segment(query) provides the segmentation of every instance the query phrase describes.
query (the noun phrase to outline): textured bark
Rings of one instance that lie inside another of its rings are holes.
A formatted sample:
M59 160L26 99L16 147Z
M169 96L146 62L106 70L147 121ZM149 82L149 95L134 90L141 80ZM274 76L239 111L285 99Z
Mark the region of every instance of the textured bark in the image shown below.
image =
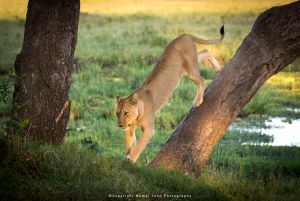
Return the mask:
M228 127L235 119L245 104L254 96L257 91L265 82L269 78L281 70L300 56L300 1L283 6L274 7L261 14L256 21L251 31L244 40L231 60L225 66L221 73L206 89L203 103L200 107L192 108L179 125L168 141L150 165L154 167L163 167L169 169L174 169L198 175L208 159L215 145L220 139Z
M71 73L73 66L73 57L76 44L80 5L79 0L70 0L66 1L58 0L29 0L26 19L24 39L22 49L15 62L15 72L17 77L14 91L13 102L15 110L13 118L20 122L27 122L26 127L21 130L21 135L25 138L30 138L49 143L58 143L62 142L69 117L70 105L68 98L68 92L71 82Z

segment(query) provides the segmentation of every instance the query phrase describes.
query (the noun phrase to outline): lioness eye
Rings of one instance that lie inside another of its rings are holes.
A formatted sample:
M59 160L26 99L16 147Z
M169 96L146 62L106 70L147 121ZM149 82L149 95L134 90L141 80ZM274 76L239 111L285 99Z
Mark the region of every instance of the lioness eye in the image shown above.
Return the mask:
M128 112L124 112L124 116L128 114Z

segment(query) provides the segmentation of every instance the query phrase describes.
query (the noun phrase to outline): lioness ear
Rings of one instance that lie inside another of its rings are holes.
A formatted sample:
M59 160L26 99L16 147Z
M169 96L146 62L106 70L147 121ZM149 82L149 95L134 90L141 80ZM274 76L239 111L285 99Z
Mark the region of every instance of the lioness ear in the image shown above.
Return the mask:
M135 93L131 95L130 102L133 104L137 104L138 100L138 98L139 98L137 93Z
M114 99L116 99L116 103L119 103L121 99L121 98L122 97L118 96Z

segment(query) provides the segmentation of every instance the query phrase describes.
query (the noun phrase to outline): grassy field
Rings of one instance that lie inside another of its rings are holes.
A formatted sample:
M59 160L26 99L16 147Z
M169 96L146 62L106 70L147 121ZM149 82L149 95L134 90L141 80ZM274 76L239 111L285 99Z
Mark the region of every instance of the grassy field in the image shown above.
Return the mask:
M154 195L170 195L183 194L191 197L180 200L300 200L300 149L296 147L281 147L242 145L243 141L266 142L273 140L268 136L258 133L251 133L237 129L228 131L216 147L207 165L202 171L198 179L178 173L152 169L147 166L166 141L179 122L191 106L196 90L190 79L183 79L169 102L160 112L156 121L156 135L141 156L137 164L133 165L125 161L125 148L123 132L117 128L116 123L114 98L118 95L126 96L142 84L166 45L179 34L190 33L206 38L214 38L218 36L219 27L224 23L226 33L224 41L218 45L198 47L209 49L223 65L228 62L250 29L258 14L265 9L275 5L285 4L287 1L191 1L136 1L130 0L108 1L82 0L78 40L75 56L76 66L72 79L72 84L69 95L72 103L70 120L64 144L60 146L47 146L34 143L22 145L15 139L14 148L0 163L0 200L109 200L109 194L130 195L149 195L148 199L134 197L130 200L155 200ZM249 118L266 118L270 116L279 116L291 119L300 117L300 113L288 108L300 108L300 64L299 59L269 80L243 110L238 122L247 122ZM8 94L5 100L0 102L1 121L0 128L0 147L3 140L7 119L5 115L9 113L14 75L13 64L16 55L21 49L24 27L24 19L26 8L26 1L0 1L0 67L1 73L0 84L6 83L9 87ZM199 68L208 85L216 75L207 64L201 64ZM164 197L160 200L175 200Z
M235 0L236 1L226 0L221 1L219 0L208 1L188 0L183 1L181 0L151 0L153 1L142 0L81 0L81 12L85 13L107 15L123 15L142 14L161 15L194 13L217 14L243 13L247 12L254 13L261 12L264 10L273 6L277 6L293 2L290 0L270 0L266 1L256 0L249 1ZM0 2L0 19L23 18L25 17L26 13L27 0L4 0Z

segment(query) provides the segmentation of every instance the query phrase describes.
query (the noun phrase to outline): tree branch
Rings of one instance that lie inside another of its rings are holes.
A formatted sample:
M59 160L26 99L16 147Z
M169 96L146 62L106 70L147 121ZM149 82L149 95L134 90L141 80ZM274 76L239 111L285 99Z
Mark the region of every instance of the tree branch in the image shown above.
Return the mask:
M190 173L199 174L201 169L209 157L215 145L220 139L227 129L237 116L245 104L254 96L257 91L265 82L269 78L281 70L296 59L300 54L300 2L298 1L290 4L278 7L274 7L264 12L258 17L251 31L244 40L231 60L227 63L222 71L207 88L205 94L203 103L200 107L194 108L186 115L170 138L162 149L151 163L151 167L163 167L169 169L174 169Z

